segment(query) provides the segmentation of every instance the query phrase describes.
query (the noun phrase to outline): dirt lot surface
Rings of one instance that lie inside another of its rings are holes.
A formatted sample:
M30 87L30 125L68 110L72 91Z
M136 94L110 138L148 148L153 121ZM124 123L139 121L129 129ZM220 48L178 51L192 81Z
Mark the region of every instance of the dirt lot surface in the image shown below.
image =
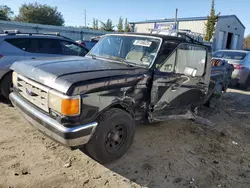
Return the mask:
M134 187L166 188L177 187L195 187L202 188L219 187L246 188L250 187L250 92L241 91L230 89L219 104L215 110L203 109L201 113L216 124L212 127L196 124L190 121L172 121L150 125L141 125L137 126L135 141L132 147L123 158L111 164L103 166L91 159L79 150L72 151L51 140L30 126L26 121L22 119L14 108L5 103L0 103L0 187L33 187L37 188L44 187L61 187L65 188L86 187L90 188L99 187L129 188Z

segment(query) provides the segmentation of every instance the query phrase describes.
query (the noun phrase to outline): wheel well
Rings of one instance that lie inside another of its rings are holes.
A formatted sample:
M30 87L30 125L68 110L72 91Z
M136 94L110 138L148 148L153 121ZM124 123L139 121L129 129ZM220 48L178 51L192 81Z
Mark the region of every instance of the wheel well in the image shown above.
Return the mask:
M118 108L123 110L127 112L133 117L135 116L135 115L132 109L129 107L125 105L120 104L116 104L110 107L111 108Z
M132 109L126 105L118 104L114 104L106 108L99 113L97 117L98 117L102 114L108 110L112 108L117 108L125 111L130 114L134 119L135 115Z
M0 85L1 83L5 77L13 72L13 71L10 70L9 72L5 73L2 77L0 81Z

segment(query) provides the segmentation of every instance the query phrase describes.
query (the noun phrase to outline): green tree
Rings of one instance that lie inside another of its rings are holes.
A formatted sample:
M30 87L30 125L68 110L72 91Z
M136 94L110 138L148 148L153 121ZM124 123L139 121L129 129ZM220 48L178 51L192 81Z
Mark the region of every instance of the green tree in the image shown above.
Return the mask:
M124 32L130 32L130 29L129 24L127 18L125 19L124 28Z
M248 35L248 36L244 38L244 40L243 45L244 49L250 49L250 35Z
M62 26L64 24L64 20L62 15L61 13L57 11L57 7L53 7L36 3L30 3L28 4L23 4L19 9L19 13L15 18L16 21L26 22L30 23L34 23L50 25Z
M11 9L11 8L6 5L0 5L0 20L6 20L7 21L11 20L11 15L12 17L13 13Z
M215 5L214 0L212 0L211 11L210 9L210 14L207 18L206 29L206 34L204 38L206 41L210 41L212 38L214 34L215 28L215 26L218 20L218 18L220 14L221 13L215 14Z
M112 23L112 20L108 19L106 23L102 22L101 20L100 24L101 22L101 29L107 31L113 31L114 29L114 27Z
M118 32L123 32L123 21L122 17L120 17L117 25Z

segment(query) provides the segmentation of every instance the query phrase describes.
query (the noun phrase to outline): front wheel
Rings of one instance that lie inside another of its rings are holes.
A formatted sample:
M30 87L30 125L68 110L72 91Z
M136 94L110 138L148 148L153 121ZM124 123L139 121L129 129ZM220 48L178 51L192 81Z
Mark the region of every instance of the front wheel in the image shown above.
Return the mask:
M3 78L1 82L1 92L3 96L7 99L9 99L9 95L13 90L12 78L12 74L11 73L7 73L9 74L6 74Z
M112 108L101 115L99 119L98 125L90 141L86 144L86 148L90 156L99 162L104 164L109 163L123 156L132 144L134 138L135 130L135 124L134 120L131 115L122 109Z

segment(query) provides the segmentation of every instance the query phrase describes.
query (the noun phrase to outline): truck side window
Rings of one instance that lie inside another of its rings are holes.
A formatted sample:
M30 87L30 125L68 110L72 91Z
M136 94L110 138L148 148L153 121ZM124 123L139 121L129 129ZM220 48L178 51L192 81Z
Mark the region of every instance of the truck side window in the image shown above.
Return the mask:
M160 61L164 61L163 62L160 67L160 71L163 72L173 72L176 58L176 50L173 54L174 49L175 50L179 43L172 41L165 41L164 44L162 52L160 57Z
M173 72L175 62L176 58L176 50L170 57L166 59L160 68L160 71L163 72Z
M206 62L207 52L206 48L200 46L188 44L180 44L176 52L176 63L174 71L177 73L183 74L186 67L194 68L198 69L197 70L196 76L202 76L204 73Z

